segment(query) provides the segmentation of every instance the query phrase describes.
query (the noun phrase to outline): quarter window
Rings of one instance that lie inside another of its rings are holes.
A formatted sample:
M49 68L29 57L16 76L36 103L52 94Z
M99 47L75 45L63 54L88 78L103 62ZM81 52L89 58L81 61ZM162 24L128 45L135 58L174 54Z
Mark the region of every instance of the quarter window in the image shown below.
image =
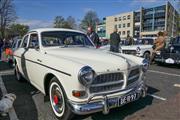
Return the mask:
M21 47L25 48L26 46L27 48L28 39L28 35L24 37L23 42Z
M30 37L29 48L32 48L39 47L38 35L36 34L31 34Z

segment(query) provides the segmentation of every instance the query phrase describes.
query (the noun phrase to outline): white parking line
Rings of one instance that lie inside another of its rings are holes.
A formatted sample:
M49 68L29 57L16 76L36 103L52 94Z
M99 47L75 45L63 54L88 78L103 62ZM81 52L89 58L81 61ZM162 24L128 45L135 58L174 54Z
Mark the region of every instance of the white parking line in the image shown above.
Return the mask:
M0 75L2 76L3 75L9 75L14 74L14 71L12 70L7 70L5 71L0 71Z
M179 87L180 89L180 84L174 84L174 87Z
M19 120L16 114L14 107L11 109L10 110L8 113L9 113L10 120ZM4 84L1 76L0 77L0 88L2 92L3 95L7 94L7 91Z
M155 95L151 94L146 94L157 99L165 101L166 100L168 99Z
M175 76L180 77L180 75L176 74L163 72L159 71L152 70L148 70L148 72L153 72L154 73L167 75L171 76Z

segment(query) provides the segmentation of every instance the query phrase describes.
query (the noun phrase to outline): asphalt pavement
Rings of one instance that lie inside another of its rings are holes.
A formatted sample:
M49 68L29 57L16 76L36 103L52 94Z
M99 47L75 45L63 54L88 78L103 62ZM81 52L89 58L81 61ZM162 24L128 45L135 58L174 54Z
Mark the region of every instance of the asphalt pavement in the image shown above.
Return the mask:
M178 120L179 118L178 113L180 116L180 108L176 107L173 109L172 107L168 107L168 103L180 105L180 97L176 96L180 93L180 68L175 66L171 67L167 66L162 66L152 65L147 73L146 78L146 82L148 86L148 93L147 97L134 102L115 109L112 109L108 115L103 115L101 112L85 116L77 116L73 119L76 120L131 120L144 120L153 118L154 119L158 118L158 120L166 120L168 114L176 117L171 119ZM20 82L16 81L14 76L12 70L7 67L5 63L0 63L0 75L9 94L10 93L14 93L18 96L14 104L14 108L16 113L19 120L56 120L56 119L51 110L49 101L45 100L42 93L41 93L34 87L27 82ZM158 112L163 112L163 110L167 111L162 114L158 114ZM157 114L147 114L147 111L151 113L156 112ZM0 116L0 120L4 120L4 118ZM7 69L2 69L1 65L2 66ZM176 98L176 102L172 101ZM156 109L161 107L162 109ZM139 114L143 112L145 114ZM168 110L165 108L169 108ZM156 115L157 117L153 116ZM174 114L171 113L176 113Z

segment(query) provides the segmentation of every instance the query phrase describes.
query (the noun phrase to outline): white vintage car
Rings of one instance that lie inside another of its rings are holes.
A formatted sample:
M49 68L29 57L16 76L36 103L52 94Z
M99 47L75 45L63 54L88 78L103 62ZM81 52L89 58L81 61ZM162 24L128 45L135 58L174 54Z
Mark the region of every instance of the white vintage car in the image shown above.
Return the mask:
M119 50L121 53L134 55L140 57L142 57L148 60L150 60L150 57L152 54L153 49L152 48L154 41L154 39L152 38L143 38L136 40L136 44L134 45L128 45L126 44L128 43L124 42L128 40L124 40L121 42L125 44L121 44ZM104 45L106 46L101 46L100 49L103 50L108 50L110 49L110 45Z
M44 94L50 98L50 102L54 113L58 118L63 119L70 119L73 114L77 114L81 115L93 113L100 111L103 111L103 113L107 114L111 108L119 107L125 104L136 100L141 97L145 97L146 93L146 87L144 81L144 75L148 68L148 62L144 59L133 56L118 53L114 53L107 51L102 51L95 48L94 45L84 33L79 31L66 29L46 28L42 29L38 29L32 30L26 34L22 40L20 47L15 51L14 56L16 61L15 74L18 81L22 80L22 77L29 81L33 85Z

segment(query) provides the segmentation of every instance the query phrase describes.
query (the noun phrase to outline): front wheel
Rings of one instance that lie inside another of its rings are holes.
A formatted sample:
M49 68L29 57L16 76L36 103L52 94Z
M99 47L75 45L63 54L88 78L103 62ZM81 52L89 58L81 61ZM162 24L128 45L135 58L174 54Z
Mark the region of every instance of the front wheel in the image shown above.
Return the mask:
M53 77L55 78L52 78L52 79L49 86L49 92L50 102L53 112L58 119L63 120L70 120L73 116L73 114L67 103L67 99L63 88L57 79L58 78Z
M143 58L148 59L146 60L150 61L151 57L149 52L145 52L143 56Z

